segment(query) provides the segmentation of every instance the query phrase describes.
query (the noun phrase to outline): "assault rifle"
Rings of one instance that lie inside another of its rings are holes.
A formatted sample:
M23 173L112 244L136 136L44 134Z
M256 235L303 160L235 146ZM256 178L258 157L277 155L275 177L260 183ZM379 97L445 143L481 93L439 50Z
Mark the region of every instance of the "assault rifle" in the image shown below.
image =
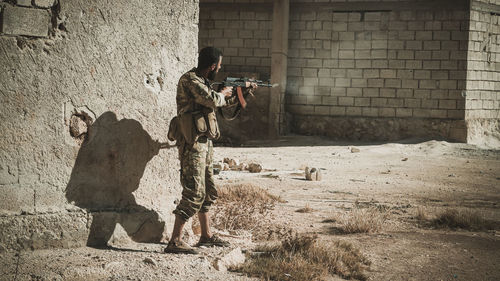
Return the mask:
M217 90L219 91L225 87L233 87L233 96L236 95L238 100L237 108L234 112L232 117L226 118L221 109L219 111L223 118L227 120L232 120L236 118L242 108L246 108L247 104L245 98L248 94L253 95L250 91L245 91L245 96L243 93L243 89L247 89L252 88L252 84L254 84L258 87L266 87L268 88L275 87L279 84L274 84L266 83L260 80L253 79L244 77L240 78L232 77L228 77L221 82L215 82L210 85L213 87L218 86Z

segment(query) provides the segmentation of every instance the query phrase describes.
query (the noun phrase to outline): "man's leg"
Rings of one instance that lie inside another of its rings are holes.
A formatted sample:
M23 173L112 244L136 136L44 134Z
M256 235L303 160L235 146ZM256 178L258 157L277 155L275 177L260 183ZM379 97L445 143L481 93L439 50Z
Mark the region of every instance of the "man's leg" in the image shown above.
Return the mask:
M201 232L201 236L208 238L212 237L211 231L210 228L210 219L208 211L203 213L199 212L198 214L199 222L200 220Z
M213 172L213 165L212 161L213 157L213 146L212 141L209 141L208 146L208 150L206 162L205 175L205 190L206 192L205 199L199 212L198 217L200 222L201 230L201 235L200 240L197 245L200 246L229 246L228 242L221 239L211 233L210 224L209 208L214 204L218 196L217 191L215 184Z
M170 240L180 241L181 240L180 238L186 221L183 220L179 215L175 215L175 220L173 229L172 234Z

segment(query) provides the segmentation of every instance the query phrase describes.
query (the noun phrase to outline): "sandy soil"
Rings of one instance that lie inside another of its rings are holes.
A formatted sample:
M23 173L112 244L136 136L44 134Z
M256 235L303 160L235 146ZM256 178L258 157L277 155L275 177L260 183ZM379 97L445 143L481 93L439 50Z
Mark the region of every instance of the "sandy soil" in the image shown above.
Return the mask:
M489 220L500 221L500 150L479 149L475 146L438 141L373 144L332 142L321 138L292 136L283 138L270 144L257 142L240 147L216 147L215 158L220 161L225 157L235 158L245 163L259 162L266 170L254 174L244 171L224 171L217 176L219 184L230 183L253 183L284 199L286 203L279 203L274 211L275 225L284 225L301 232L318 234L322 239L331 240L343 239L353 243L372 262L367 274L369 280L500 280L500 232L496 230L474 232L463 230L435 229L421 226L414 218L419 207L431 216L447 208L468 208L480 211ZM204 249L200 256L181 256L162 254L163 245L135 244L124 248L103 250L88 248L3 253L0 259L1 280L251 280L235 273L219 272L211 264L221 253L219 249ZM336 215L348 212L356 204L366 204L382 207L388 210L389 218L381 231L373 234L339 234L332 222L323 222ZM320 168L322 173L322 181L305 181L302 169L306 166ZM232 239L232 243L245 249L252 248L248 241ZM306 206L313 208L313 213L299 213L295 211ZM351 152L354 146L360 152ZM153 264L144 259L153 258Z

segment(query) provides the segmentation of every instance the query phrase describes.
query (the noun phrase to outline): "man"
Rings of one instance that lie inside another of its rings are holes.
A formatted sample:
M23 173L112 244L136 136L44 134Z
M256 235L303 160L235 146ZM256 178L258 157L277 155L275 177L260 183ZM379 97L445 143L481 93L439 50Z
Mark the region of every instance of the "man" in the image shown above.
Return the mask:
M182 139L178 142L179 156L181 164L181 172L182 198L174 212L176 216L171 238L164 252L169 253L197 254L197 251L181 240L181 234L186 221L197 213L201 228L201 238L196 246L228 246L229 243L212 234L210 228L209 208L215 201L217 197L217 192L214 181L212 164L213 154L213 147L212 140L203 135L197 137L191 145L186 139ZM178 116L195 112L212 112L215 119L214 109L235 103L236 99L232 97L232 87L226 87L220 92L215 91L210 87L209 80L213 80L221 67L222 53L219 49L212 47L206 47L199 52L198 66L183 75L179 80L176 99Z

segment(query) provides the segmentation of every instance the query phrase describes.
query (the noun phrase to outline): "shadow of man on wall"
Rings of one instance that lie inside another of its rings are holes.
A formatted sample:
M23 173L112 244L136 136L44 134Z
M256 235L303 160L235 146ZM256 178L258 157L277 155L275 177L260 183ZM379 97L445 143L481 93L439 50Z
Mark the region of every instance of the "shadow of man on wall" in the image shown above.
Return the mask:
M89 128L85 139L80 149L66 189L66 197L69 202L73 202L76 206L87 209L93 215L87 245L95 247L105 247L113 234L117 224L121 225L133 241L156 243L162 239L165 224L160 218L157 212L138 205L132 192L137 191L147 163L159 152L160 147L159 143L153 140L138 121L131 119L118 120L113 112L104 112Z

